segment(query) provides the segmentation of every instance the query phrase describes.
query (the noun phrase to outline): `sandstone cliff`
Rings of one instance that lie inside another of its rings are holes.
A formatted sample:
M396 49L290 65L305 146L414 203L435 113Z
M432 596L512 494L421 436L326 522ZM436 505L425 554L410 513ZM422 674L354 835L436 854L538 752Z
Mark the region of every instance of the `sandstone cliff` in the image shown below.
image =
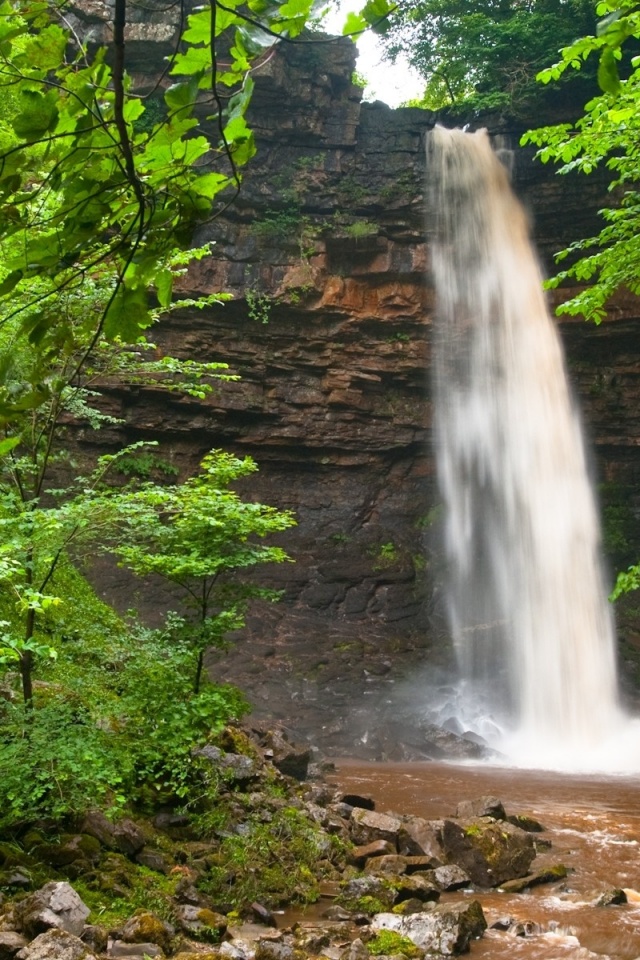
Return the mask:
M211 446L251 454L261 467L244 494L296 512L299 526L282 541L296 562L271 571L271 582L284 591L282 603L255 612L232 651L210 658L213 675L247 686L258 713L274 714L298 732L311 732L324 747L342 749L347 728L349 750L357 739L376 740L364 704L383 705L404 679L426 664L446 664L448 656L440 594L439 515L430 430L429 352L433 293L429 279L424 137L436 118L427 112L361 102L361 91L351 83L355 51L349 41L279 48L258 68L250 121L257 134L258 154L246 171L241 196L225 216L202 228L197 240L216 240L213 254L189 273L192 292L229 291L235 299L219 308L183 315L155 339L173 353L228 362L242 380L220 386L208 401L168 400L149 391L112 397L127 422L126 438L160 438L177 466L186 473ZM639 504L634 490L639 470L637 300L622 301L600 329L577 321L562 325L570 369L596 450L596 473L607 484L619 555L629 562L634 557L621 538ZM542 257L547 263L564 242L590 232L603 190L599 181L561 179L532 161L532 152L516 149L514 175L518 190L531 211ZM499 118L488 118L490 129L515 147L520 132Z

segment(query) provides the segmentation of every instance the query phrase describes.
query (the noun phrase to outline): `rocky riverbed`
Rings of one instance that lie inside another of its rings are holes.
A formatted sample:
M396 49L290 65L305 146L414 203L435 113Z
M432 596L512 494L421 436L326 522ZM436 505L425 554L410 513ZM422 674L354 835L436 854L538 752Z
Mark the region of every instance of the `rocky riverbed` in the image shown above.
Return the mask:
M280 730L233 728L200 751L204 770L209 766L215 786L215 803L195 797L184 809L160 807L150 815L110 819L96 809L77 824L31 824L19 835L0 841L0 960L83 960L137 957L213 960L294 960L314 956L335 960L366 960L371 956L450 956L465 953L488 929L482 902L498 890L518 894L538 885L565 883L572 863L559 862L540 822L524 814L510 815L500 800L487 796L460 802L454 812L443 810L440 819L428 819L400 811L378 811L370 797L338 790L328 782L331 764L314 763L308 748L290 743ZM519 939L534 933L534 926L506 915L491 925ZM592 909L612 909L627 898L622 890L604 890Z

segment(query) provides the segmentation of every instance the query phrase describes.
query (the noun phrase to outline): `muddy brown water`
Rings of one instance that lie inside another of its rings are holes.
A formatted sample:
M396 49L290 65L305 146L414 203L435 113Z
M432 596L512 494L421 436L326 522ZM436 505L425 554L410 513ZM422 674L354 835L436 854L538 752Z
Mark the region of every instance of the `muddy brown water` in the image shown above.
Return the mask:
M344 760L337 763L331 780L341 789L373 797L378 812L392 811L434 819L453 814L458 802L489 794L499 797L509 814L530 814L547 828L543 836L553 843L550 851L539 856L534 864L563 862L570 871L565 882L533 888L529 894L509 895L492 891L446 894L443 899L477 898L481 901L489 926L503 916L534 925L527 937L489 929L482 940L471 943L471 960L590 960L594 958L633 960L640 957L640 778L562 775L547 772L433 763L375 764ZM635 902L619 906L597 907L593 903L604 891L621 886Z

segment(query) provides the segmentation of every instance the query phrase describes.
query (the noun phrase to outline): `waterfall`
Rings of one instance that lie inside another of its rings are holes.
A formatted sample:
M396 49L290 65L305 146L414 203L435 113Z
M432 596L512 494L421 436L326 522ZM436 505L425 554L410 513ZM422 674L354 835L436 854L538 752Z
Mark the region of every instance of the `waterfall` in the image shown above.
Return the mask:
M445 506L445 545L448 570L448 617L463 685L467 723L481 733L495 729L492 744L520 765L567 769L606 769L612 766L612 744L629 725L618 704L614 628L602 573L599 524L579 416L568 386L560 340L547 308L538 261L530 241L526 214L512 191L507 172L492 149L486 130L472 134L437 127L428 138L428 175L433 187L435 230L432 254L438 305L434 327L435 419L439 482ZM491 727L479 721L484 710Z

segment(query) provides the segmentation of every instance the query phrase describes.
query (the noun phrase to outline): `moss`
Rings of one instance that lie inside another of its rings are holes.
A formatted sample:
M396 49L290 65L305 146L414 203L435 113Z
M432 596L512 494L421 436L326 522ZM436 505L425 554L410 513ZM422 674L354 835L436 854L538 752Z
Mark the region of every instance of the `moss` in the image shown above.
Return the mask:
M367 944L367 948L370 954L375 956L384 955L402 955L406 957L417 957L422 955L422 951L409 938L391 930L382 930Z

